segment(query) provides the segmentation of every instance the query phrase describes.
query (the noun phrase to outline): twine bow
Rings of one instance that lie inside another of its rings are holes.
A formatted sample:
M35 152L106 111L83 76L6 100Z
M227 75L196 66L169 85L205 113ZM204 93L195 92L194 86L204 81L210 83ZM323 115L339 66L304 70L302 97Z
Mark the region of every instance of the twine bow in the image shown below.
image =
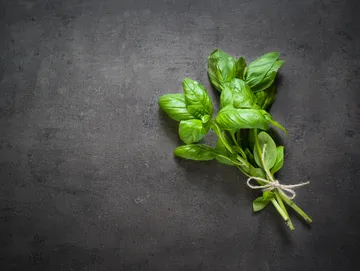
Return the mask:
M290 185L282 184L277 180L275 180L265 165L265 159L266 144L264 144L261 160L263 165L264 165L263 167L269 180L259 177L257 177L253 176L247 179L247 185L252 189L263 189L263 191L271 191L275 189L276 189L284 195L290 199L294 199L296 197L296 193L293 188L301 187L310 183L309 181L307 182ZM253 185L251 184L251 180L256 180L261 182L265 184Z
M259 177L249 177L247 181L247 185L252 189L263 189L263 191L270 191L276 189L277 189L286 196L290 199L294 199L296 197L296 193L292 188L300 187L308 184L311 182L306 182L292 185L280 184L278 180L270 181L267 180ZM252 179L257 180L267 184L264 185L253 185L250 183Z

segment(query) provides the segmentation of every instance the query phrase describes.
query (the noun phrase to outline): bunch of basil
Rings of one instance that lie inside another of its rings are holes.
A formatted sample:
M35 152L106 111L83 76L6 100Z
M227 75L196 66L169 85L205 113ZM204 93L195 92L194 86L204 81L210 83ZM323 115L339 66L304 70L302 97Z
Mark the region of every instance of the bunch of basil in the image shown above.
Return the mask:
M213 106L212 101L203 85L194 80L187 78L182 83L184 94L165 94L159 98L159 105L168 116L179 122L179 136L185 144L173 150L176 156L191 160L206 161L215 159L219 162L231 166L235 166L248 177L259 177L266 180L275 180L273 176L284 164L284 146L277 146L269 134L265 132L272 125L284 131L286 130L277 122L272 117L267 111L276 98L275 78L277 73L284 61L279 60L279 53L273 52L264 55L247 65L243 56L237 59L220 50L214 50L208 58L208 75L212 84L220 93L220 110L217 115L213 117ZM310 224L312 219L304 213L290 198L276 188L263 192L262 196L253 201L253 211L261 211L267 204L271 202L290 228L294 229L293 225L286 209L285 204L293 209ZM211 128L218 138L215 148L198 142L208 133ZM265 184L258 180L259 185Z

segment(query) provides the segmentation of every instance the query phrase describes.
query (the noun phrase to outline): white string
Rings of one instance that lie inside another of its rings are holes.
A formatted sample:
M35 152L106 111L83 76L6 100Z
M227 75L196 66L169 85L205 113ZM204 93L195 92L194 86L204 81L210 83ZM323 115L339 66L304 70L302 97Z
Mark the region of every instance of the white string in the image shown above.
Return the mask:
M257 177L253 176L247 179L247 185L252 189L263 189L263 191L271 191L275 189L277 189L284 195L290 199L294 199L296 196L296 192L292 189L295 188L300 187L306 185L310 183L309 181L307 182L291 185L280 184L278 180L273 179L272 175L271 174L265 165L265 158L266 144L264 144L263 151L261 159L264 166L264 171L265 169L266 174L270 180L265 179L260 177ZM251 180L256 180L265 183L264 185L253 185L251 184Z
M278 180L270 181L267 180L259 177L251 177L247 179L247 184L250 188L255 189L263 189L263 191L270 191L274 189L277 189L286 196L290 199L294 199L296 197L296 193L292 188L300 187L306 185L310 183L308 180L308 182L291 185L280 184ZM257 180L267 184L264 185L253 185L249 182L254 179L255 180Z

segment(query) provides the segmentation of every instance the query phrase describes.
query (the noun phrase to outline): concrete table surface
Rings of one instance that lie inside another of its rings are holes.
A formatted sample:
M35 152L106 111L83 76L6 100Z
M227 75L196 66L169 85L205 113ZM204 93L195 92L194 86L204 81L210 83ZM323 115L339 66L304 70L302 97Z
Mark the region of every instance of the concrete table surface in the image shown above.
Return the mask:
M3 0L0 5L0 270L276 270L356 270L360 263L360 203L359 199L360 165L360 25L358 1L284 1L276 0L244 1L183 1L49 0L45 1ZM314 224L309 228L291 212L296 229L291 233L271 206L257 214L252 214L251 203L257 194L246 187L244 176L235 169L212 162L198 163L175 159L171 151L181 143L177 135L177 124L161 113L156 102L161 94L181 92L181 82L186 77L196 79L205 85L218 105L218 93L210 87L206 72L206 58L216 47L251 61L265 52L278 51L286 62L281 70L277 98L271 110L273 117L288 129L290 135L278 134L286 148L286 161L278 177L290 184L310 180L311 184L297 190L296 202L313 217Z

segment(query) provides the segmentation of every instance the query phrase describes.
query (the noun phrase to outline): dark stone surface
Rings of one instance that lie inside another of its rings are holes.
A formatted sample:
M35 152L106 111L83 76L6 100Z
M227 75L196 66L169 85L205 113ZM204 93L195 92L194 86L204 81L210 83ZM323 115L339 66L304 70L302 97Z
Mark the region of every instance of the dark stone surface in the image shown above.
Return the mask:
M360 204L359 200L360 162L360 36L359 1L204 1L32 0L0 1L0 209L0 270L300 270L356 270L360 262ZM158 110L157 99L162 94L181 91L181 81L186 76L203 82L217 102L217 94L210 88L206 73L206 58L214 48L220 48L236 56L244 55L249 61L268 51L280 51L286 62L282 69L278 97L271 111L275 118L287 127L290 137L280 136L285 143L287 156L280 178L292 184L310 179L311 185L299 189L296 202L315 219L310 229L294 216L295 231L290 233L271 206L256 216L251 212L251 202L256 195L245 186L245 177L234 169L214 163L194 163L175 159L171 151L180 143L176 133L177 126Z

